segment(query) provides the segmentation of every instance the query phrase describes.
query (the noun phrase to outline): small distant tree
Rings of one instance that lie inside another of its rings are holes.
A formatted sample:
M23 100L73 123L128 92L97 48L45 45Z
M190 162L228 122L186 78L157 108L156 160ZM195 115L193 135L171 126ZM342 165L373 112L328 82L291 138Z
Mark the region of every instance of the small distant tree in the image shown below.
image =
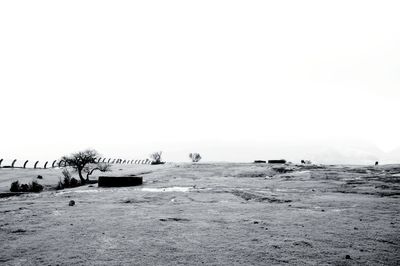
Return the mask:
M104 172L111 171L111 165L107 163L98 163L96 164L89 164L84 167L83 172L87 173L86 174L86 180L89 181L89 176L93 174L93 172L97 170L101 172Z
M151 156L149 156L153 163L161 163L162 153L162 151L158 151L160 152L155 152L151 154L149 155Z
M88 164L97 164L96 162L96 158L99 157L99 153L96 150L90 149L87 150L74 153L68 156L64 156L60 159L65 161L67 166L71 166L78 174L82 185L86 183L84 178L82 174L83 171Z
M195 163L200 161L202 158L200 154L198 153L191 153L190 152L189 157L192 161L193 162Z

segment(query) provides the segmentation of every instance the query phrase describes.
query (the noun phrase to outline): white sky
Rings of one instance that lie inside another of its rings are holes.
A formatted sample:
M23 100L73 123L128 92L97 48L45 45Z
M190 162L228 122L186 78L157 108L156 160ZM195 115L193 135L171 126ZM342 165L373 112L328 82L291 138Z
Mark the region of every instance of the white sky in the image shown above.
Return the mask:
M105 155L131 158L147 156L152 151L162 149L169 160L186 160L188 151L205 151L203 158L211 160L253 160L255 156L282 156L271 152L252 154L249 147L269 148L273 146L303 145L304 150L309 142L316 149L337 148L356 143L361 150L376 146L385 152L400 147L400 1L186 1L0 1L0 157L36 158L57 157L87 147L95 148ZM292 157L291 149L283 149L285 157ZM226 147L234 149L228 153Z

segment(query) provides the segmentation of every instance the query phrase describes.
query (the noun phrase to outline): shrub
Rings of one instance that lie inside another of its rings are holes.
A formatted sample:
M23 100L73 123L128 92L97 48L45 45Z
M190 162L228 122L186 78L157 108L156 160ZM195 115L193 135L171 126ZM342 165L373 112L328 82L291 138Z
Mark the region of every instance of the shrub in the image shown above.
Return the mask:
M74 188L72 187L77 187L81 184L80 183L77 179L73 178L72 177L69 183L69 187Z
M70 180L72 176L70 172L69 172L67 168L65 168L62 170L62 174L64 177L64 179Z
M19 181L16 181L12 183L10 189L11 192L19 192L20 190L20 186Z
M190 152L189 157L192 161L193 162L199 162L202 158L200 154L198 153L191 153Z
M151 160L152 158L152 163L158 164L162 162L161 161L162 151L158 152L155 152L151 154L150 155Z
M70 187L71 175L69 171L67 171L69 170L65 168L62 170L62 174L64 177L62 182L60 178L59 185L61 184L63 186L59 186L63 188L68 187Z
M28 192L29 190L29 185L27 184L22 184L21 183L19 192Z
M60 190L65 188L64 185L64 184L61 179L62 178L60 178L58 183L56 187L56 190Z
M80 186L82 183L75 178L72 177L69 171L65 168L64 168L62 172L63 178L64 179L60 178L58 183L56 187L57 190L60 190L66 188L71 188Z
M43 185L40 184L36 181L32 181L28 186L28 191L31 192L41 192L43 189Z
M10 192L40 192L43 190L43 186L36 181L35 180L28 184L19 184L19 181L16 181L11 184Z

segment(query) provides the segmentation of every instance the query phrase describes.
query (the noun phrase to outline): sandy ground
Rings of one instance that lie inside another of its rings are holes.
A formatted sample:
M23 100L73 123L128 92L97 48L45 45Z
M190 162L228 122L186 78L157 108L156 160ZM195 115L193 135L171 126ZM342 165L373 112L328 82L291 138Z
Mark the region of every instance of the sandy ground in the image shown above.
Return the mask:
M140 165L114 166L112 175L141 173L145 182L144 186L127 188L99 188L95 185L57 191L47 188L44 192L0 199L0 265L282 265L400 265L400 165L372 167L336 166L276 166L226 163L222 164L169 164L161 166ZM12 180L21 179L29 180L40 174L45 178L39 182L49 186L57 183L61 170L0 169L0 191L7 191ZM76 206L68 206L69 200L75 200Z

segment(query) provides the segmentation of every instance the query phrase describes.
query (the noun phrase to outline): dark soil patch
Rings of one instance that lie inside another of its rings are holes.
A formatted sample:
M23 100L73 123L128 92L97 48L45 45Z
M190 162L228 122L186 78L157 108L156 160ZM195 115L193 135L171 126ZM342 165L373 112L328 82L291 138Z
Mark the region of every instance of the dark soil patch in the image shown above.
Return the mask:
M3 192L5 193L0 193L0 198L3 198L15 196L19 196L27 193L21 192Z
M303 247L312 247L314 246L310 243L306 241L297 241L293 243L293 245Z
M24 233L27 231L23 229L19 229L11 231L11 233Z
M158 219L163 222L174 221L179 221L186 222L190 221L189 219L181 218L160 218L162 219Z

